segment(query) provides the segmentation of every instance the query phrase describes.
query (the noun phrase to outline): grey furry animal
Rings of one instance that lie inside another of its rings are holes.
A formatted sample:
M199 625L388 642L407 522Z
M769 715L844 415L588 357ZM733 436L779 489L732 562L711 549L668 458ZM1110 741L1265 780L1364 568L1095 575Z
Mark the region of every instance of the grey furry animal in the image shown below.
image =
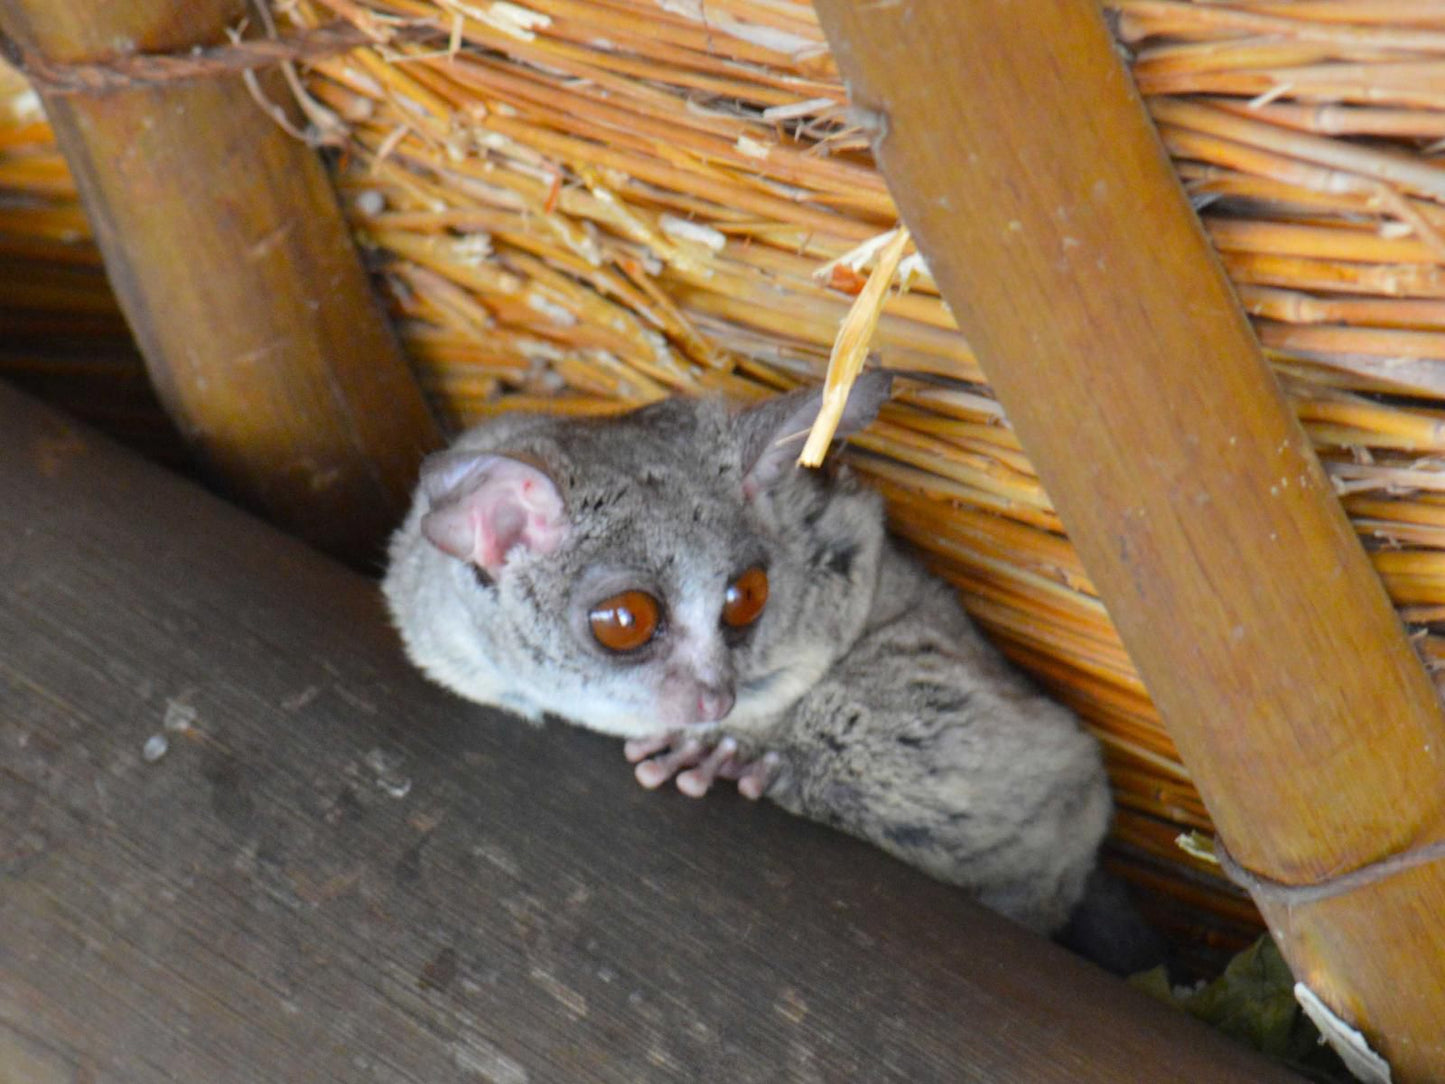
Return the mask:
M1042 933L1058 932L1083 895L1112 809L1098 748L1067 710L1038 693L982 640L948 589L885 536L881 500L840 467L830 473L798 469L793 460L821 399L807 390L738 413L715 401L670 400L606 421L510 415L475 428L426 464L413 508L394 538L384 591L411 659L434 680L468 698L538 720L548 714L622 738L641 784L653 788L674 777L685 794L704 795L718 777L738 780L739 790L866 839L936 877L966 887L986 905ZM839 435L865 427L888 394L889 378L873 372L855 384Z

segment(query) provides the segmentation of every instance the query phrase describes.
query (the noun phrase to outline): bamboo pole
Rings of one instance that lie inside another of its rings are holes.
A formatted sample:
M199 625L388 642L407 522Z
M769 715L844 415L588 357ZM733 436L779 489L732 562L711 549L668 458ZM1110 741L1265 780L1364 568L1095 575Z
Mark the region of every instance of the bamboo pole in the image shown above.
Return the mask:
M1093 0L901 0L873 3L819 0L816 6L855 105L875 121L877 155L910 229L1005 407L1160 709L1224 839L1243 867L1288 885L1314 884L1445 837L1445 731L1433 689L1259 351L1123 70ZM1419 865L1321 902L1299 902L1265 890L1255 896L1297 977L1368 1036L1407 1082L1445 1075L1444 1017L1445 863Z
M264 114L238 75L90 95L63 95L38 87L87 209L112 281L165 405L218 480L264 513L324 548L354 560L375 560L382 537L403 511L418 460L437 440L433 422L370 288L318 157ZM0 27L25 53L59 65L105 60L119 52L168 52L225 41L226 28L241 21L245 6L233 0L139 0L121 5L49 0L0 0Z

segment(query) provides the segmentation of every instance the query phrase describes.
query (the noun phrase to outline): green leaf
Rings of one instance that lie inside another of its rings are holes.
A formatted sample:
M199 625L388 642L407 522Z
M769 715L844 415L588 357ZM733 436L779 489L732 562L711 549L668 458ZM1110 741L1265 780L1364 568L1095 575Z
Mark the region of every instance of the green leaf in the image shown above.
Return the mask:
M1299 1006L1293 992L1295 980L1272 940L1266 935L1232 959L1219 979L1196 987L1172 987L1163 966L1131 977L1130 984L1157 998L1169 1002L1245 1044L1319 1081L1348 1081L1352 1079L1333 1053L1321 1045L1318 1031Z

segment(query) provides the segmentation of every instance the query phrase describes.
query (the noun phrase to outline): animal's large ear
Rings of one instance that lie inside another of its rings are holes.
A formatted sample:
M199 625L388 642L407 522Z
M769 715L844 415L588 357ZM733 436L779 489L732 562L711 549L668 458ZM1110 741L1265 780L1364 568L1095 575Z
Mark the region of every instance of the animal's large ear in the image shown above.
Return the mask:
M774 484L796 461L822 403L822 387L813 387L777 397L740 414L734 422L741 449L745 493L750 497ZM889 397L892 375L882 370L869 370L859 375L852 386L835 438L841 440L864 428L874 420L880 407Z
M526 462L502 456L464 452L442 452L428 458L422 466L422 485L431 506L420 525L426 538L444 552L474 563L495 579L516 546L543 554L554 551L564 536L566 526L565 511L556 485L544 472Z

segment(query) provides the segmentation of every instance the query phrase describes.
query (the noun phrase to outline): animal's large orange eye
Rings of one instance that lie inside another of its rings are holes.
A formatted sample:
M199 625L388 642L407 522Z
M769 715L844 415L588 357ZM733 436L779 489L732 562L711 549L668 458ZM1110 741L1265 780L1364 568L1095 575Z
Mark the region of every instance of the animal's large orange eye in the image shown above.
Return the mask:
M741 628L750 625L759 618L767 602L769 589L766 572L761 567L753 567L742 573L726 590L722 615L723 623L734 628Z
M656 598L641 590L630 590L608 598L596 604L589 613L589 621L592 634L599 644L611 651L621 653L633 651L647 644L656 633L660 617L660 606Z

